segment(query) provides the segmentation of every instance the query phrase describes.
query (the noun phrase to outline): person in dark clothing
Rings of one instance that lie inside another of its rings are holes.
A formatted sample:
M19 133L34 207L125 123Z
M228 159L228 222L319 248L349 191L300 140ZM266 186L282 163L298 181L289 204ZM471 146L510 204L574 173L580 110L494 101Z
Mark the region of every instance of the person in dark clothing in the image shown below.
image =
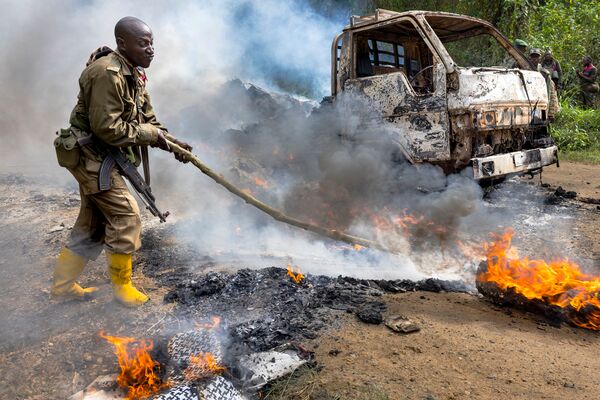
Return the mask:
M578 75L580 79L582 104L586 107L591 108L596 108L596 96L600 89L599 85L596 81L597 77L597 68L592 63L592 59L589 55L582 58L583 67L583 71L579 71Z
M542 68L546 70L550 73L551 78L554 83L558 91L561 86L560 82L562 77L562 70L558 61L555 60L551 51L549 49L545 51L542 61Z

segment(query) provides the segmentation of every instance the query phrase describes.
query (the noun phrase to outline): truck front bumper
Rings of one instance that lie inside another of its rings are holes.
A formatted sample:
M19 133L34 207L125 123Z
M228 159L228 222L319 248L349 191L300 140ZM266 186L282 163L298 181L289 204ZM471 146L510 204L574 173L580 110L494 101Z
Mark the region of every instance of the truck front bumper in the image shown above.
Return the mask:
M517 174L539 169L545 166L558 163L558 150L557 146L550 146L550 147L526 150L503 154L471 159L473 169L474 179L478 180L504 176L512 174Z

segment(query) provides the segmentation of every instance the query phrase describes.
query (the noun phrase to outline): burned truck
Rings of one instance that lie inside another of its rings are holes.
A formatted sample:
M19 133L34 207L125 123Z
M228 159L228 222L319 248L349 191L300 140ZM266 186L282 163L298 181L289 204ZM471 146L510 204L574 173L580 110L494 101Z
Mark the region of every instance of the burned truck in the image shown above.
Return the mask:
M356 95L366 100L374 111L379 124L383 121L390 127L391 139L405 159L415 164L428 163L438 165L448 173L460 171L472 165L474 179L487 180L520 173L535 173L545 166L558 163L558 150L549 133L549 125L555 111L548 103L553 89L548 80L491 24L479 19L450 13L422 11L396 12L378 9L375 14L361 17L353 16L348 26L334 38L332 46L332 98L334 102L342 93Z

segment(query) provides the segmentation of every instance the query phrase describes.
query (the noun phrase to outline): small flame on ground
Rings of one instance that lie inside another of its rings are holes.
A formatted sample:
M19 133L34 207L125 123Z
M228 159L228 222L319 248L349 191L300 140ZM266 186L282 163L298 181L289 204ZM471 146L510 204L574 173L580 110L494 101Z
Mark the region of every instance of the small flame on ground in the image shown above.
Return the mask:
M549 304L564 308L569 307L576 312L568 312L567 316L573 324L587 329L600 330L600 277L583 273L577 264L566 259L553 261L549 263L543 260L531 260L527 258L519 258L518 251L511 244L514 233L513 229L508 229L502 234L495 234L493 243L486 243L485 248L487 255L487 272L478 273L477 280L484 282L494 282L500 289L505 290L511 288L528 299L537 299Z
M211 318L211 322L209 323L195 323L195 326L200 329L204 329L208 330L216 328L220 325L221 319L220 317L216 316L212 316Z
M358 245L360 244L355 244L351 247L356 251L360 251L366 248L364 247L366 246Z
M186 380L191 381L196 381L215 375L225 373L226 368L218 364L216 360L212 354L208 352L201 352L196 355L190 355L188 366L183 373Z
M117 378L118 385L128 391L127 396L128 400L144 399L156 393L167 386L161 382L156 372L159 368L159 363L151 358L149 352L153 347L153 342L149 339L137 339L129 337L121 337L105 335L102 330L98 335L106 340L114 346L114 351L117 356L120 369L120 373Z
M305 277L304 276L301 272L299 267L297 265L296 267L297 271L295 274L294 272L291 264L287 264L287 275L291 277L293 281L297 284L299 284L303 281Z

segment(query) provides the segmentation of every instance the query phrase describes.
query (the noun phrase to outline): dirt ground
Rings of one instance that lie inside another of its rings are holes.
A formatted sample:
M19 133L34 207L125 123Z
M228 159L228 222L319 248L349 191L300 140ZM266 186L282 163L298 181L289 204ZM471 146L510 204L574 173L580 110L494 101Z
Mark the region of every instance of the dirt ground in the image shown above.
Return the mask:
M537 316L495 307L473 295L444 293L436 294L414 292L387 296L383 299L388 305L387 315L404 315L420 326L421 331L410 334L395 333L383 325L369 326L348 315L343 329L322 337L314 343L317 359L323 368L316 379L314 392L324 391L341 399L545 399L596 399L600 385L596 378L600 363L597 354L600 349L600 337L595 333L569 327L555 328L549 326Z
M544 170L543 175L543 182L549 184L552 188L561 187L568 191L576 191L579 198L587 198L596 202L596 204L579 202L579 206L591 212L584 213L585 217L577 219L574 230L581 234L581 240L577 243L580 249L592 263L593 268L600 272L600 204L600 170L600 165L595 165L564 162L560 162L560 168L551 167Z
M597 399L600 388L597 376L600 365L600 337L598 333L565 326L559 329L550 326L540 317L524 312L496 307L481 298L466 294L417 292L384 296L388 307L387 316L403 315L417 323L422 330L406 335L395 333L383 325L371 326L358 321L355 316L345 316L344 329L320 337L313 344L316 358L323 368L309 387L316 397L352 399ZM576 191L579 196L600 199L600 166L562 162L560 168L549 168L544 171L542 180L553 188L561 186L568 191ZM586 218L578 219L574 228L581 238L578 246L594 263L594 269L600 273L600 207L584 204ZM306 383L302 380L288 392L300 391Z
M597 373L600 368L600 337L598 333L570 327L555 328L533 315L514 310L500 309L473 294L417 293L385 295L389 315L401 314L415 321L422 330L408 335L393 333L383 325L368 325L357 321L354 316L340 312L341 328L325 332L306 346L314 349L319 372L312 376L311 388L298 397L288 396L283 398L344 399L495 399L500 398L533 399L593 399L600 390ZM161 302L165 291L144 275L143 264L134 271L136 284L151 295L151 303L138 310L126 310L113 302L102 257L92 263L82 278L82 284L100 286L100 296L90 303L57 303L49 300L49 285L55 257L65 240L77 214L78 196L75 185L59 186L43 179L3 175L0 181L0 266L2 285L0 302L0 399L64 399L102 374L116 372L116 364L109 345L97 336L102 328L111 334L151 338L166 327L166 321L173 321L170 305ZM575 191L582 196L600 199L600 166L562 163L560 169L550 168L544 172L543 182ZM576 245L595 270L600 272L600 211L595 204L575 202L581 211L572 232L565 232L566 240L573 234L577 239ZM306 383L290 381L288 393ZM144 230L150 230L155 222L145 217Z

